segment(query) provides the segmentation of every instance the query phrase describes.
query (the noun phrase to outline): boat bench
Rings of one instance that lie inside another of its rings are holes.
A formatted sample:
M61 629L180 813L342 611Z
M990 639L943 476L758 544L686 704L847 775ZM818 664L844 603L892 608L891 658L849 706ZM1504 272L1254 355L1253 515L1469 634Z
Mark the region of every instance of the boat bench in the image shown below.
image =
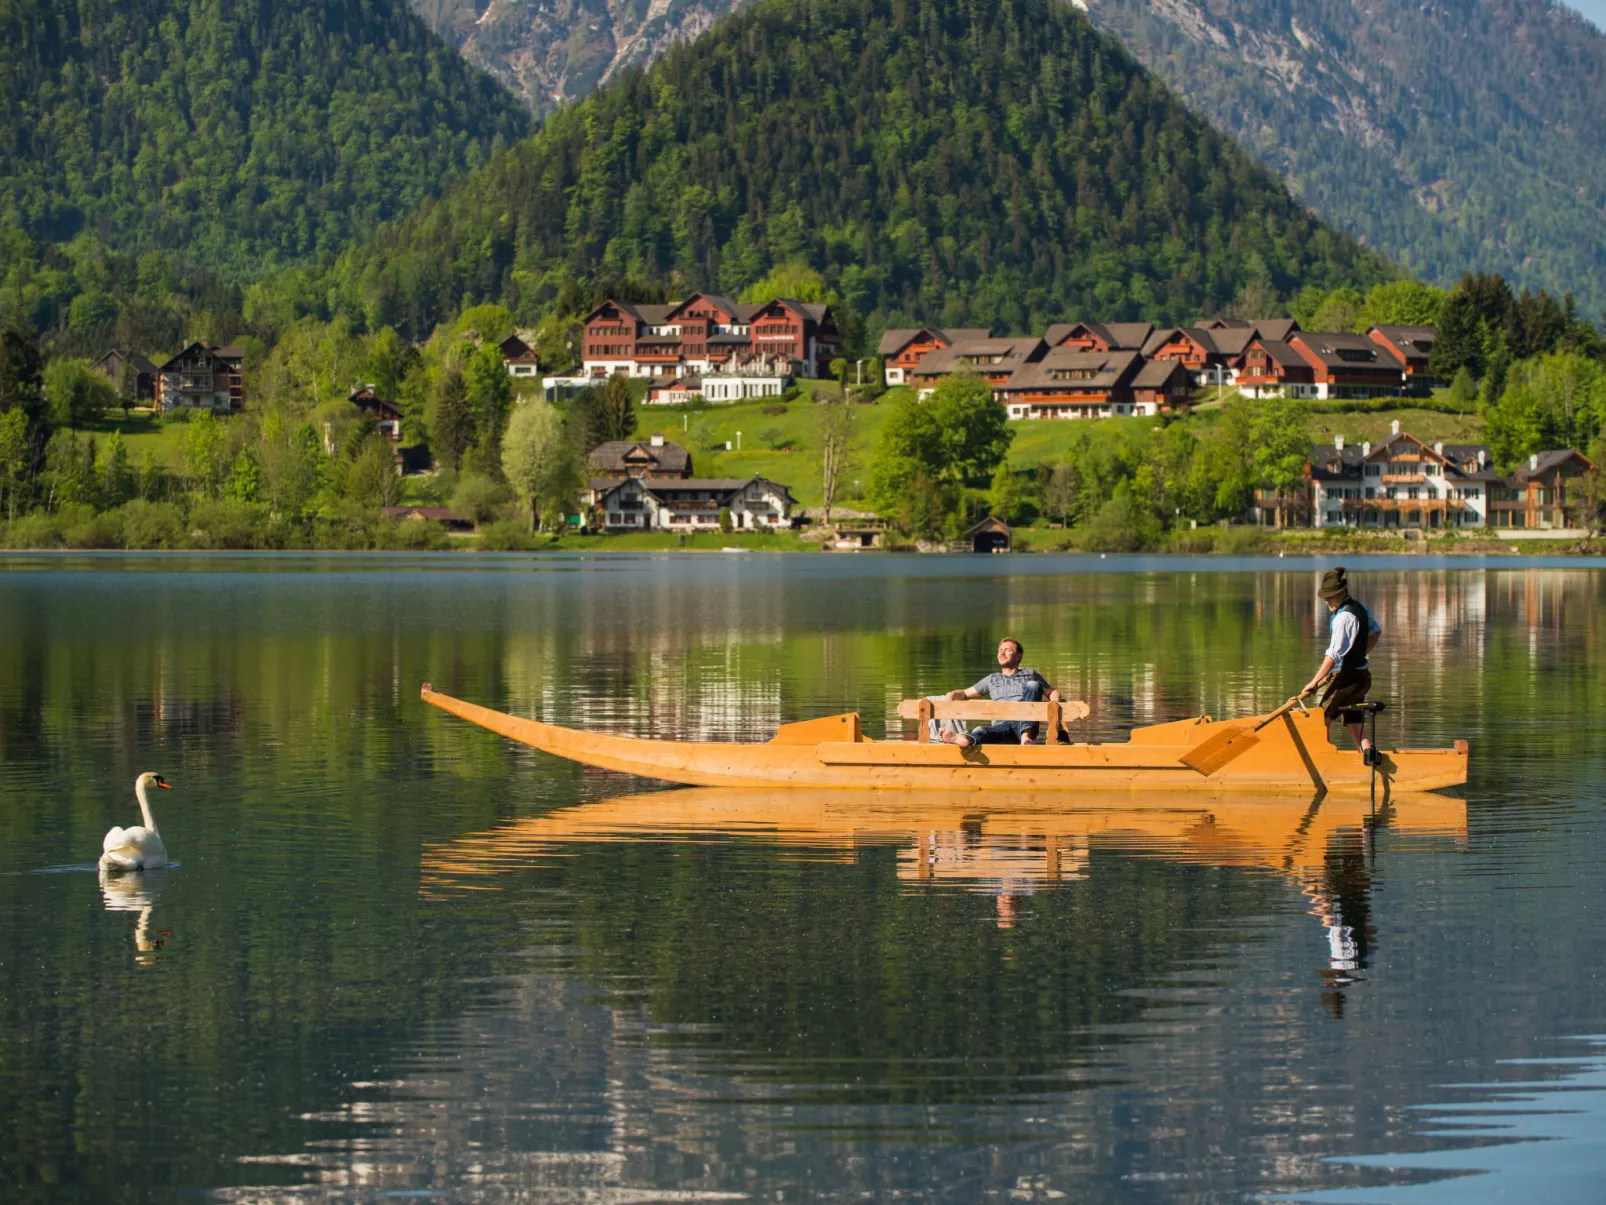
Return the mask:
M985 722L1016 721L1047 725L1047 742L1052 744L1056 742L1066 723L1084 718L1091 713L1089 706L1081 701L1047 702L997 702L989 700L933 700L922 698L901 700L896 713L902 718L918 720L917 744L930 744L930 720L973 720Z

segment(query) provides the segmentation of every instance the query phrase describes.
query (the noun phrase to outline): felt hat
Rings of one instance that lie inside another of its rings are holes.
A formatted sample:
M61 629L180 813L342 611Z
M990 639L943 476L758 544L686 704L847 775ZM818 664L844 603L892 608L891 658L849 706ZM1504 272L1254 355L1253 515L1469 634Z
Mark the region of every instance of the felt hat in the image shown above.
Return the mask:
M1322 576L1318 592L1319 596L1325 600L1330 600L1345 597L1348 593L1348 587L1345 567L1339 566L1325 572Z

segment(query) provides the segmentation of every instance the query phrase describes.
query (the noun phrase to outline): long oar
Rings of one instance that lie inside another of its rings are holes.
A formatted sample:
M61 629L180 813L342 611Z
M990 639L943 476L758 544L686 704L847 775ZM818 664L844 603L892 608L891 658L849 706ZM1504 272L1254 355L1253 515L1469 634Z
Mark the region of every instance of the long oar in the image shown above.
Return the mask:
M1225 728L1190 749L1179 759L1182 763L1206 776L1211 775L1259 743L1258 731L1276 719L1297 707L1304 711L1303 696L1295 696L1251 727L1241 725Z

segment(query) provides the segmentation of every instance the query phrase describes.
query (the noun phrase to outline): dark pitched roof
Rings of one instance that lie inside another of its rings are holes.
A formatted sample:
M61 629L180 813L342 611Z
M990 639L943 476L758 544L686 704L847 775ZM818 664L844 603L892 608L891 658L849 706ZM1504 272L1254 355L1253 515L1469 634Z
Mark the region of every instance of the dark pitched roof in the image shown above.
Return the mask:
M1172 328L1155 328L1143 345L1142 352L1146 358L1152 357L1157 351L1174 337L1180 334L1194 341L1208 354L1218 354L1216 343L1212 332L1198 327L1176 327Z
M1141 350L1144 343L1152 332L1153 328L1151 324L1146 322L1104 323L1104 328L1108 334L1112 348L1124 350Z
M589 452L588 461L593 468L620 471L649 460L659 468L671 472L687 470L690 465L690 453L680 445L667 441L655 448L647 441L608 441Z
M1011 372L1040 355L1043 347L1043 341L1035 336L1022 338L990 338L959 341L947 348L936 349L925 357L916 371L918 376L975 371ZM1002 356L1002 361L996 364L968 364L963 359L973 356Z
M1362 476L1362 465L1365 459L1362 445L1347 445L1340 449L1329 443L1313 445L1309 460L1313 480L1360 480Z
M151 360L141 353L137 352L131 352L116 348L111 348L95 361L93 366L98 368L102 363L114 357L131 362L137 373L144 374L152 374L158 371L157 367Z
M1008 383L1000 388L1009 391L1033 389L1116 389L1132 376L1142 362L1139 354L1129 351L1098 352L1075 349L1053 349L1039 360L1024 365L1013 373ZM1061 372L1092 372L1092 376L1074 380L1061 379L1055 375Z
M969 340L987 339L991 337L991 332L989 328L944 328L941 333L952 343Z
M1313 332L1299 331L1291 336L1290 343L1297 343L1328 368L1351 370L1376 369L1398 373L1398 363L1380 359L1381 350L1375 342L1365 336L1347 332Z
M1285 368L1295 368L1309 370L1310 365L1288 342L1270 339L1261 338L1254 341L1266 351L1269 357Z
M1586 469L1592 467L1592 463L1580 452L1574 449L1554 449L1536 453L1529 460L1518 467L1512 475L1514 480L1525 482L1529 479L1546 473L1574 459L1581 461Z
M1235 326L1212 332L1212 340L1218 353L1229 357L1241 354L1257 336L1256 331L1249 326L1239 327Z
M1131 382L1133 389L1163 389L1177 375L1187 376L1187 370L1175 360L1152 360L1144 362L1143 366Z
M1272 319L1254 319L1251 324L1261 338L1286 342L1289 336L1300 327L1298 322L1291 318L1274 318Z
M683 492L735 493L754 483L760 483L778 490L788 502L796 502L787 486L755 474L751 477L722 479L676 478L660 478L648 477L640 479L639 484L655 495Z

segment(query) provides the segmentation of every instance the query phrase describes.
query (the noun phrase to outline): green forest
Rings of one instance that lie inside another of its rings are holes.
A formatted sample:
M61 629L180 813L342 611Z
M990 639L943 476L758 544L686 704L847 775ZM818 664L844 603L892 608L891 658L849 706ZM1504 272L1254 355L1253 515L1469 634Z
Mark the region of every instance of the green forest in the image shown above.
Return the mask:
M6 268L13 268L25 243L66 244L83 235L124 253L173 252L184 263L237 282L259 278L277 268L326 258L369 234L381 221L412 212L436 190L528 132L529 118L513 98L441 43L399 1L329 0L310 5L257 0L8 0L0 6L0 221L7 227Z
M1366 285L1395 274L1388 264L1312 217L1277 179L1203 121L1070 6L1051 0L989 0L963 8L926 0L760 0L643 71L627 72L413 216L343 255L328 278L327 296L359 325L421 335L464 305L496 301L526 322L551 307L565 280L610 275L732 293L780 263L807 261L872 329L917 321L1030 329L1073 313L1172 322L1229 304L1246 287L1285 297L1303 285Z

